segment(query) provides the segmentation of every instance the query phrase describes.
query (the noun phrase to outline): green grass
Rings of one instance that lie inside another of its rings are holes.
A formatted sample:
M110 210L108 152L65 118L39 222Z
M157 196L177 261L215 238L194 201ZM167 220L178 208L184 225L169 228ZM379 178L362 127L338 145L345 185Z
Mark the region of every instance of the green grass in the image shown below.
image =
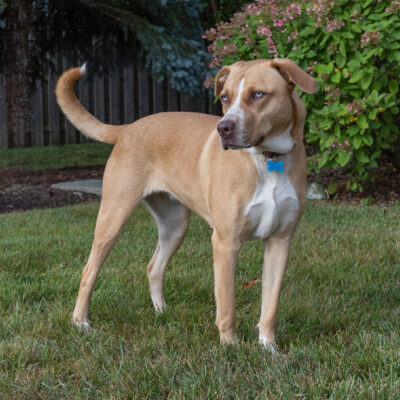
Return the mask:
M99 165L104 165L112 149L111 145L100 143L84 143L79 144L56 146L34 147L19 149L10 149L0 150L0 168L8 168L12 167L21 168L27 170L34 170L55 169L69 167Z
M294 399L399 399L400 373L400 208L347 207L310 203L298 228L292 248L290 265L286 274L278 319L277 335L281 356L273 357L257 344L257 325L260 309L260 284L242 290L241 283L261 276L262 246L256 242L247 243L242 251L237 271L237 300L239 345L219 346L215 317L210 229L194 215L189 233L167 272L165 289L168 311L158 317L153 311L147 285L146 266L156 245L156 230L151 218L142 206L135 211L116 246L102 269L93 295L90 315L94 328L89 334L81 333L69 324L82 269L89 252L98 204L0 215L0 391L2 399Z

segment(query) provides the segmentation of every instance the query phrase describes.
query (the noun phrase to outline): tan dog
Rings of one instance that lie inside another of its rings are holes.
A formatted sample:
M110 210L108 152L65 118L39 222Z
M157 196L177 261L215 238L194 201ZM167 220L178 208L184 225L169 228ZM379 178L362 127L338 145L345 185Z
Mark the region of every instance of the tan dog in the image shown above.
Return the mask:
M72 69L64 73L57 84L56 93L60 107L77 129L94 139L115 145L106 167L103 182L103 194L89 260L84 269L72 321L79 327L89 328L88 312L90 297L100 268L116 241L131 212L141 200L145 201L158 225L158 243L154 254L147 268L151 297L156 311L162 311L166 305L163 294L163 279L167 264L182 242L187 229L191 210L203 217L213 229L212 242L215 274L216 320L222 342L232 342L236 340L235 289L235 269L239 251L247 239L262 239L265 245L264 262L262 278L262 305L259 325L259 341L274 353L276 317L283 277L287 264L292 235L306 204L306 158L303 143L303 127L305 119L305 108L294 88L295 84L308 94L316 91L316 81L288 59L243 61L224 68L217 74L215 94L220 96L225 114L223 118L202 114L183 112L161 113L143 118L129 125L112 126L101 123L85 110L74 95L73 85L85 74L85 67ZM277 172L277 166L283 161L283 172Z

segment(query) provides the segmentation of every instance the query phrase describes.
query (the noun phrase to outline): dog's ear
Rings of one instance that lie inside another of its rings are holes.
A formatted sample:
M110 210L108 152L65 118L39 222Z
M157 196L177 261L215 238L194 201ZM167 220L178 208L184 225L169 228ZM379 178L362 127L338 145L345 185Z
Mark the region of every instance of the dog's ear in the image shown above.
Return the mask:
M230 72L230 67L225 66L220 70L216 76L215 83L215 88L214 95L217 96L219 95L223 87Z
M302 70L296 63L289 59L274 59L270 65L278 70L282 77L291 85L295 84L302 90L307 93L311 94L316 92L317 86L317 81L312 77Z

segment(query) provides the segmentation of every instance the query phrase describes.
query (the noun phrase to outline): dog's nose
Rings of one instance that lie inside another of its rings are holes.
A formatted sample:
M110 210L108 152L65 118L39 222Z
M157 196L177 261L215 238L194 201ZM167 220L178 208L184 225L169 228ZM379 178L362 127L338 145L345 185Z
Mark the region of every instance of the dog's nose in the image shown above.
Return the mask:
M233 132L235 128L235 123L231 120L223 120L218 124L217 129L221 137L226 139L227 138L232 135Z

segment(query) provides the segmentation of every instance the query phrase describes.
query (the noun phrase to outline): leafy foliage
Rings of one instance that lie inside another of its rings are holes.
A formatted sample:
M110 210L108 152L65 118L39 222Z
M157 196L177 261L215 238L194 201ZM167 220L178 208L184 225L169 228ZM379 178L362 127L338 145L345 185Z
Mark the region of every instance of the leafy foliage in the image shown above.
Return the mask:
M201 90L200 84L206 73L206 67L209 56L203 47L202 36L202 28L198 18L201 7L200 0L185 3L175 0L156 0L152 1L138 0L76 0L69 2L57 0L39 0L32 3L32 35L34 39L32 53L36 71L40 71L43 60L51 50L63 48L68 54L72 53L89 62L90 66L103 65L110 67L118 65L125 60L131 61L139 53L144 55L147 66L151 68L154 76L160 79L168 77L172 86L179 90L195 93Z
M250 60L256 58L287 57L292 59L308 72L315 75L319 83L319 92L313 96L302 96L308 110L308 125L306 131L306 140L317 147L317 155L310 161L310 167L318 171L324 167L347 167L353 173L348 185L352 190L363 190L360 182L375 179L366 167L376 168L384 151L393 149L399 143L399 130L396 124L400 100L398 79L400 71L400 2L385 0L374 1L370 0L353 1L349 0L319 0L313 3L306 2L298 3L259 0L247 6L227 23L221 23L205 33L210 42L209 51L213 54L212 67L230 64L240 59Z

